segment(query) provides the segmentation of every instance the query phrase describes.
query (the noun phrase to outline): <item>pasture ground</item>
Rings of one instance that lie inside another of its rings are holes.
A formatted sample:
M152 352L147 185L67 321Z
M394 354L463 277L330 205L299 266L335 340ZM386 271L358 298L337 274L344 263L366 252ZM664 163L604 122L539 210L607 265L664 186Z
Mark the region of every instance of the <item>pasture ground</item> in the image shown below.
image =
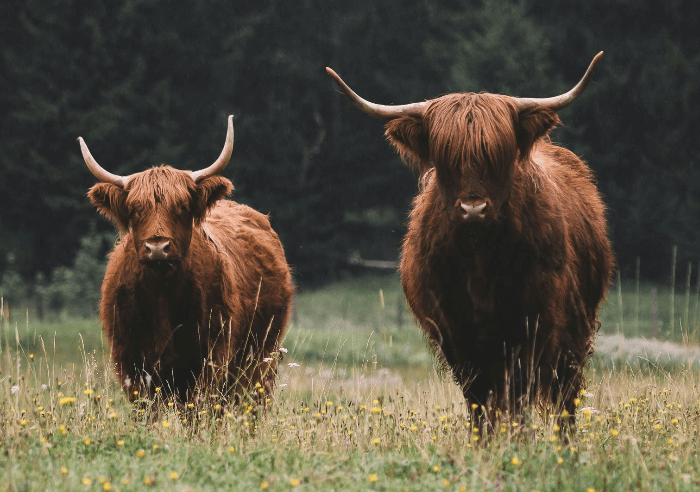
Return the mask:
M697 490L700 486L700 461L698 457L700 357L696 347L697 299L693 294L675 296L678 329L670 329L669 291L642 285L638 303L636 287L613 290L603 310L599 351L589 365L586 393L581 395L576 429L567 440L557 429L558 417L534 410L522 421L503 420L491 436L471 424L471 410L448 376L435 369L431 354L403 304L396 276L354 278L316 291L299 293L295 318L287 336L278 387L265 409L246 404L230 409L205 399L181 411L156 397L157 413L128 404L115 382L97 320L53 320L40 323L29 316L3 320L0 330L0 491L41 490L380 490L439 491L476 490L532 491ZM649 339L651 334L678 342L670 345Z

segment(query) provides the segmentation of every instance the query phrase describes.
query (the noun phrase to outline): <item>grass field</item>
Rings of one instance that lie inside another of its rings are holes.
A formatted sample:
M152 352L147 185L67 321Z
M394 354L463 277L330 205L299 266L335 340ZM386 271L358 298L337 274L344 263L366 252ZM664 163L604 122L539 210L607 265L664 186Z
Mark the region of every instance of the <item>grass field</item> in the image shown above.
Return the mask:
M0 490L399 490L437 491L478 490L697 490L700 486L700 462L698 455L700 352L695 345L696 297L676 292L674 311L679 326L670 329L670 291L659 287L640 285L639 304L634 284L613 289L602 311L598 353L589 366L587 392L580 397L577 430L565 441L557 430L557 417L532 410L524 422L504 421L490 437L471 424L470 409L449 377L438 373L421 334L405 309L396 276L370 276L339 282L317 291L299 292L294 320L284 344L287 351L276 391L264 412L249 405L225 409L205 400L179 413L165 401L156 401L157 415L128 404L115 383L97 320L49 320L39 323L30 315L3 321L0 333Z

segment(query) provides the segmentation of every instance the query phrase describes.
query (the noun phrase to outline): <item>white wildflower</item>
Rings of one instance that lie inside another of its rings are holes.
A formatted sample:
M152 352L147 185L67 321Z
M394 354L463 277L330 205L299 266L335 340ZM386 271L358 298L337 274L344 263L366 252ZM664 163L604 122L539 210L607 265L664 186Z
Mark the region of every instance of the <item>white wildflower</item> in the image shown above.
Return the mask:
M263 359L263 362L269 362L273 360L273 358L271 357L267 357Z
M288 366L291 367L299 367L300 365L300 364L293 362L288 363Z
M19 391L20 389L21 388L17 385L11 387L11 393L13 394Z
M41 387L42 390L46 390L47 389L47 385L46 384L42 384Z

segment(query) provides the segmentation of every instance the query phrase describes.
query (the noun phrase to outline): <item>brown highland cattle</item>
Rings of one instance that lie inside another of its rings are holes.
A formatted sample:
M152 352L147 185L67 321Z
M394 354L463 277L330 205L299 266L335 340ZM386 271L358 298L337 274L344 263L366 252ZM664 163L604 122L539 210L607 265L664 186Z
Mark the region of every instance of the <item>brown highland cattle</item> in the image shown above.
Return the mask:
M219 174L229 162L233 146L233 122L229 116L226 142L219 158L208 168L194 172L161 166L124 177L112 174L100 167L80 137L79 141L86 165L100 181L87 192L91 203L117 226L122 238L111 254L102 286L100 314L120 383L132 401L139 397L152 396L156 387L161 387L166 396L185 402L202 389L226 397L252 391L259 382L267 395L272 391L277 371L279 345L284 334L293 295L292 281L281 243L270 225L268 217L246 206L223 198L231 193L234 185Z
M575 399L583 384L583 366L594 350L598 307L609 286L615 262L608 236L603 203L590 168L572 152L551 143L546 135L560 121L556 112L578 98L589 82L602 52L596 56L582 80L568 93L552 98L528 99L483 93L452 94L419 103L395 106L373 104L357 96L332 70L326 69L356 106L373 117L388 120L385 134L404 159L415 164L421 176L420 192L415 199L403 245L400 266L402 286L411 309L435 350L443 357L468 400L484 408L519 414L527 402L536 401L575 413Z

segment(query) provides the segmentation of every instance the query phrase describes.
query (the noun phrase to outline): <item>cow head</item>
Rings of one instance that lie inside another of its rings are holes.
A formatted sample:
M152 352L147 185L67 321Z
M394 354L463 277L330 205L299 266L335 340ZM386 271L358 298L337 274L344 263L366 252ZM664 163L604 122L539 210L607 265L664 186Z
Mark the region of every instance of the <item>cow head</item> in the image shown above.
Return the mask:
M556 112L567 106L581 94L591 80L596 65L602 56L602 51L593 60L581 81L569 92L552 98L530 99L483 93L452 94L428 101L398 106L385 106L366 101L353 92L332 69L325 69L358 108L376 118L388 120L385 133L390 142L405 160L416 165L422 175L434 167L438 186L445 208L451 219L459 223L487 224L497 219L502 206L508 199L515 176L528 164L530 151L537 140L544 136L560 121Z
M149 266L171 267L179 264L187 256L192 236L193 228L204 219L208 211L217 201L231 192L234 187L229 180L218 175L230 161L233 145L233 119L229 115L226 142L220 156L211 166L195 172L177 170L168 166L154 167L145 171L127 176L117 176L103 169L92 156L82 138L78 138L87 167L101 182L90 188L88 195L93 205L123 232L130 231L139 261Z

